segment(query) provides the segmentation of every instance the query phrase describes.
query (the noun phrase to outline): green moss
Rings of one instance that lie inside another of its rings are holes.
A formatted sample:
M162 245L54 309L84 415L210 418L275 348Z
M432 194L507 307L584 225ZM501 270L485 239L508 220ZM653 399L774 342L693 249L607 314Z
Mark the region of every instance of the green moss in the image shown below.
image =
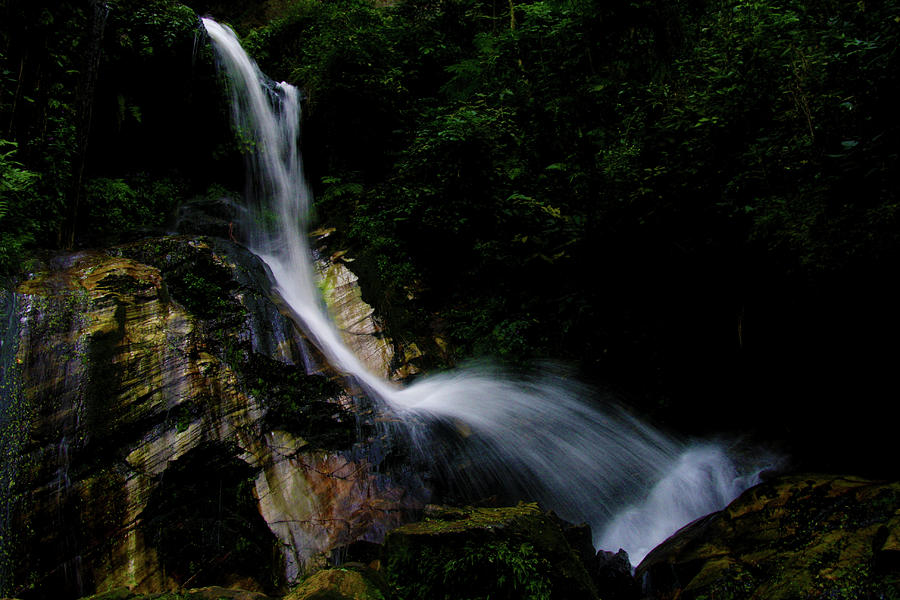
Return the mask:
M729 559L724 559L717 565L708 565L693 579L692 586L703 591L696 596L696 600L741 600L750 597L759 585L759 581L747 570L741 565ZM709 581L713 581L709 586L705 583Z
M900 567L892 558L893 546L887 543L897 528L896 512L900 503L900 484L872 482L856 478L827 476L788 476L769 481L748 492L720 514L666 542L640 569L637 577L647 577L660 593L677 593L686 600L705 598L735 599L757 597L770 599L817 598L883 598L900 597Z
M399 531L405 534L418 535L439 535L449 533L457 533L479 529L489 529L505 526L510 526L515 522L521 527L517 520L522 517L527 518L540 517L542 514L536 503L521 503L517 506L496 508L484 507L469 507L461 509L442 507L436 508L431 512L429 517L421 521L403 526ZM536 533L533 531L525 533Z
M182 403L175 406L170 409L167 418L167 423L173 423L177 433L182 433L187 430L190 425L201 413L199 407L194 404Z
M94 595L89 597L89 600L138 600L139 597L127 588L117 588L106 592Z
M322 449L347 449L356 441L357 420L355 415L333 400L344 392L337 382L321 375L308 375L300 368L273 360L253 352L237 368L250 392L267 410L262 426L269 430L285 430L306 440L312 447Z
M126 467L116 464L103 467L82 478L77 487L80 498L81 509L78 515L81 536L84 541L89 539L96 556L112 556L115 548L122 542L122 532L126 530L129 513L127 494L123 493L126 488Z
M57 283L51 279L46 272L37 276L31 281L28 290L24 293L33 294L31 308L33 317L31 326L32 336L36 339L45 339L45 347L48 342L56 347L59 338L80 327L87 304L91 298L83 287L56 289Z
M410 548L404 548L393 553L387 565L387 571L400 599L421 599L479 599L542 600L550 598L549 564L536 553L533 546L525 542L517 543L504 540L485 542L469 541L462 545L428 546L414 551Z
M269 596L259 593L215 586L187 589L153 593L145 593L135 592L123 587L111 590L84 598L83 600L269 600Z
M31 442L31 431L35 408L23 395L21 387L21 367L16 359L19 345L19 319L13 318L18 310L17 295L4 287L0 289L0 338L3 342L0 346L0 491L0 513L3 517L0 521L0 594L10 593L14 588L21 571L20 552L30 533L29 527L17 517L27 513L29 500L32 496L26 493L30 483L29 472L33 470L32 456L24 451Z
M107 290L122 295L132 295L144 291L153 286L152 282L137 279L127 274L118 274L110 273L95 285L98 290Z
M300 368L282 363L252 351L246 329L246 310L237 297L243 290L229 261L222 258L222 251L211 248L206 238L181 236L147 240L119 247L123 255L159 269L171 298L204 322L201 326L210 328L205 350L215 355L238 374L245 392L254 397L267 412L262 425L270 430L284 429L306 440L314 447L324 449L345 449L351 447L356 438L356 418L346 409L332 400L342 393L340 385L322 376L309 376ZM195 408L182 407L169 414L169 419L174 420L177 431L183 431L195 415ZM141 284L117 279L109 283L130 288Z
M390 591L386 583L376 571L361 566L357 567L345 567L322 570L312 575L299 584L290 594L291 600L386 600L390 595Z
M202 318L212 318L229 308L225 288L214 278L189 272L176 275L172 279L172 286L187 309L194 314Z
M593 587L583 566L565 539L557 523L533 504L521 504L514 507L490 508L430 509L429 519L406 525L391 532L385 544L384 562L388 578L402 599L498 599L595 598Z
M220 323L229 323L243 317L244 309L232 295L238 288L230 269L223 264L206 245L203 239L174 237L155 239L120 247L119 251L125 256L153 266L159 269L166 284L168 294L194 315L205 320L214 320Z

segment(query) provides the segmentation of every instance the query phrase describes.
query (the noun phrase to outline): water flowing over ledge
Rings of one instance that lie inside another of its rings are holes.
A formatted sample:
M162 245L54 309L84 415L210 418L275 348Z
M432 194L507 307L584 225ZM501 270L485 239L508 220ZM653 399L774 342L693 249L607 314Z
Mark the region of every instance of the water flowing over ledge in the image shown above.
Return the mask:
M252 250L267 263L280 293L295 313L296 319L333 368L359 384L383 412L391 414L392 435L406 435L429 468L477 494L493 490L538 500L568 521L590 523L596 547L627 550L634 565L666 537L690 521L721 508L756 481L765 460L736 465L723 446L714 442L686 444L647 425L556 369L536 367L532 375L513 377L485 364L431 376L403 388L370 373L342 341L319 296L306 234L311 206L298 146L300 114L298 89L286 83L273 84L247 55L232 31L210 19L203 19L231 92L235 128L256 147L248 162L247 203L238 228Z

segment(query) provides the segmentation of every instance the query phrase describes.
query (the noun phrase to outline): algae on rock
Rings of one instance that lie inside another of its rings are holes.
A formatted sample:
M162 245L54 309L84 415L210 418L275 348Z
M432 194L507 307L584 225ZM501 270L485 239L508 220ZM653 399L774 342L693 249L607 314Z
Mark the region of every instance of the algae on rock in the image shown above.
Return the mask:
M577 553L569 545L556 519L544 513L534 504L520 504L514 507L492 508L466 508L428 507L425 520L400 527L388 533L383 552L383 566L400 599L410 599L439 597L448 599L491 598L526 599L532 600L578 598L597 598L597 592Z
M273 592L321 563L330 550L361 537L375 540L423 505L427 494L414 472L377 468L390 450L383 439L356 440L356 404L310 350L270 286L263 263L245 249L224 240L192 236L149 239L103 251L88 251L56 258L18 287L15 297L15 362L21 394L15 438L4 428L4 449L14 440L18 458L16 475L8 477L10 503L7 527L19 535L2 549L8 568L3 594L29 589L33 597L50 591L69 598L127 586L137 591L160 592L188 583L234 581L249 589ZM181 510L172 500L204 483L210 488ZM224 548L226 542L260 549L258 565L239 560L241 548ZM171 529L186 525L193 539ZM221 515L202 515L214 505ZM254 526L251 511L262 518Z
M341 567L319 571L304 581L287 595L283 600L386 600L391 597L390 589L378 573L361 565L345 565Z
M833 598L846 599L900 596L900 564L897 541L900 530L900 483L885 483L850 477L815 475L793 475L776 478L748 490L725 509L685 527L650 553L636 570L636 576L644 583L644 591L652 597L676 596L685 600L716 597L735 599L773 600L797 598Z

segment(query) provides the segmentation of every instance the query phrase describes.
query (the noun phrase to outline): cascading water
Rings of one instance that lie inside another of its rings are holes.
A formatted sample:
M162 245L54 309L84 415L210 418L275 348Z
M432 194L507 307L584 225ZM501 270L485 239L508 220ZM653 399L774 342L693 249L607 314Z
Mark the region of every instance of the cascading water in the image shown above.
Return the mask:
M719 509L757 480L753 470L743 476L719 444L685 444L663 434L611 404L601 406L595 393L555 370L543 368L526 377L513 377L483 365L425 378L402 388L371 374L344 344L319 295L306 234L310 210L310 195L304 179L298 146L300 109L297 89L287 83L272 84L249 58L232 31L210 19L203 19L230 87L235 128L254 149L248 171L248 205L239 226L251 249L266 262L285 301L292 307L301 326L332 366L357 381L381 410L392 414L397 422L396 435L404 435L437 472L456 474L480 493L496 486L540 502L571 522L588 522L595 533L595 544L605 549L625 548L636 565L650 549L687 522Z

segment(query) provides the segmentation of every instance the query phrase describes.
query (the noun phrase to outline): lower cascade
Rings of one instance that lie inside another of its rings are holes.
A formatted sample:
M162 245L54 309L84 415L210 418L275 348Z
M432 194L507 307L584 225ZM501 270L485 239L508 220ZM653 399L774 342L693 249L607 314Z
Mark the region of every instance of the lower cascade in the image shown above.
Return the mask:
M536 500L569 522L590 524L595 547L614 551L622 547L636 566L652 549L679 528L700 517L720 509L759 480L759 473L768 466L765 458L751 458L741 465L730 457L726 443L682 441L656 430L569 376L558 366L536 366L529 375L512 375L484 363L419 379L404 387L371 374L342 341L319 296L306 231L309 225L310 201L298 147L300 113L298 89L286 83L273 84L250 59L231 30L206 17L203 21L229 85L235 126L254 140L257 151L249 161L247 202L238 227L249 246L268 266L280 293L303 330L331 366L359 386L385 417L379 419L389 435L407 440L421 462L452 489L470 499L500 493L504 498Z

